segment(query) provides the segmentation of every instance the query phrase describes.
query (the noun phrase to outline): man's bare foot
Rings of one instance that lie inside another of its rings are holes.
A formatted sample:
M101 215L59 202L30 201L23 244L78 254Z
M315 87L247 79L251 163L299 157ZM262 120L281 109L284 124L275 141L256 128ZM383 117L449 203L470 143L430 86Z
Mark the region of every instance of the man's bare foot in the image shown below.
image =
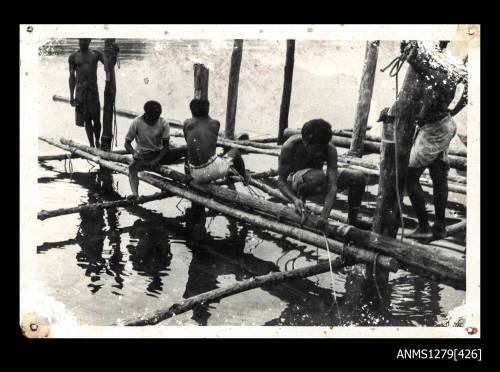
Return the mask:
M408 238L413 239L430 239L433 237L433 233L429 226L424 227L420 226L419 226L414 230L405 236Z
M97 141L96 144L96 148L99 149L101 148L100 142Z
M445 238L446 236L446 227L442 225L440 225L434 224L432 227L432 231L435 237L441 239Z

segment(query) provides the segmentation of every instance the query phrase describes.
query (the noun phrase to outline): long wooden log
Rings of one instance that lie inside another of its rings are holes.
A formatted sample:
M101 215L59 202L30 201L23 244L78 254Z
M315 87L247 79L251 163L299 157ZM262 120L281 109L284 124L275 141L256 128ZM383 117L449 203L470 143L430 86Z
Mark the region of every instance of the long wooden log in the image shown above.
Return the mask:
M332 129L333 136L343 137L351 139L353 137L353 133L351 129L344 129L340 130L336 129ZM450 148L448 151L449 155L453 155L461 157L467 157L467 150L456 149ZM367 141L380 143L382 139L380 136L368 134L365 134L365 140ZM301 133L300 129L292 128L287 128L286 133L289 136L295 135ZM377 150L377 154L381 151ZM340 148L344 146L339 145Z
M465 287L465 262L464 257L444 251L436 247L413 242L402 242L390 237L383 236L374 232L367 231L338 222L327 224L324 231L327 235L347 242L351 242L360 247L374 250L395 258L407 264L410 268L415 267L432 273L448 284L461 288ZM241 206L245 206L253 211L269 215L280 220L289 221L314 230L320 217L310 214L304 222L293 208L277 204L261 199L254 198L248 195L214 185L201 185L194 183L190 183L190 187L216 198ZM157 170L161 175L186 184L187 176L162 165ZM68 140L61 139L61 142L69 144L74 147L87 149L91 153L98 154L104 158L120 159L120 155L107 153L84 145L80 145ZM185 190L172 192L182 196ZM124 162L128 163L130 159L126 158ZM205 200L202 204L209 206Z
M294 60L295 40L287 40L286 55L286 60L284 70L284 79L283 88L282 99L280 107L279 126L278 133L278 139L277 143L281 145L284 141L284 131L288 126L288 119L292 88Z
M467 161L466 157L458 156L449 154L448 156L450 167L459 170L467 170ZM363 149L365 153L381 153L381 143L372 141L364 141L364 145ZM339 147L345 148L349 148L351 141L346 137L334 136L332 138L331 143ZM289 127L285 132L285 136L295 133L296 134L297 130L291 130ZM412 143L408 144L405 144L405 146L409 146L410 150Z
M228 92L226 116L225 131L225 138L234 139L235 122L237 107L239 75L242 56L243 40L237 38L234 42L233 50L231 58L230 72L229 77Z
M357 157L362 157L363 153L367 124L370 108L377 62L379 41L367 41L366 46L366 50L364 60L364 64L360 86L359 95L354 123L352 138L349 151L349 155Z
M151 314L143 316L137 319L130 319L118 325L133 326L138 326L155 325L169 318L186 312L200 305L205 305L210 303L235 294L261 287L265 285L278 284L287 281L321 274L330 271L330 262L323 262L318 264L289 271L268 274L251 278L226 287L220 288L194 296L172 305L167 310L158 310ZM340 257L331 261L331 270L337 270L344 266Z
M38 161L62 160L66 160L70 154L57 154L55 155L42 155L38 156ZM128 154L128 151L124 149L119 149L121 150L117 150L113 151L113 153L120 154ZM76 156L74 155L70 157L72 159L81 158L80 156Z
M298 240L324 249L328 249L337 254L342 254L352 259L364 262L372 262L376 259L378 265L392 271L397 271L399 266L397 261L384 255L376 256L374 252L351 245L346 245L336 240L324 237L310 231L261 217L254 214L233 208L215 201L212 197L208 198L169 183L165 180L141 171L138 178L154 186L215 210L233 217L275 232L289 236ZM113 161L129 164L128 158L120 159L120 155L109 153L80 144L76 144L72 141L61 139L61 141L72 144L68 145L58 143L48 138L38 137L42 140L68 151L73 151L90 160L120 173L128 175L128 168ZM158 170L161 174L178 181L187 181L189 177L162 165ZM210 194L211 189L224 189L213 185L197 185L191 182L190 186ZM231 190L225 189L231 194L239 194ZM239 204L238 200L233 199L231 203ZM90 150L89 152L83 151L82 148ZM102 159L111 159L111 161Z
M77 213L84 211L93 211L115 207L121 207L131 205L142 204L150 201L162 199L173 195L166 192L161 192L150 195L141 196L136 199L127 199L97 203L87 204L69 208L63 208L49 211L45 210L40 211L37 216L39 220L43 220L54 217L68 214Z

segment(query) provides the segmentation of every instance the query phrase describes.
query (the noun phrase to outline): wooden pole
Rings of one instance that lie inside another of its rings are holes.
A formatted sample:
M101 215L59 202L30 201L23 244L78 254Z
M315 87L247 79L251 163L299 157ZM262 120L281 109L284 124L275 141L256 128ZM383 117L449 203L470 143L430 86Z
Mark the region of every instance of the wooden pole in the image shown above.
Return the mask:
M155 325L169 318L179 314L184 313L200 305L204 305L238 293L261 287L265 285L276 284L295 279L303 278L324 273L330 271L330 262L324 262L318 264L289 271L268 274L251 278L227 287L220 288L194 296L172 305L167 310L159 310L149 315L143 316L137 319L132 319L124 322L123 325L128 326L138 326ZM331 263L332 270L337 270L344 266L340 258L335 258Z
M358 157L362 157L364 148L363 144L365 138L366 130L370 108L372 95L375 76L378 53L379 41L367 41L365 54L363 71L361 80L358 100L352 139L350 146L349 155Z
M106 76L106 81L104 93L103 119L102 126L103 129L101 139L101 148L105 151L110 151L112 147L113 137L113 114L115 105L116 91L115 66L119 49L115 43L115 39L110 38L105 39L104 54L104 64Z
M237 106L238 91L239 75L242 57L243 39L236 39L234 42L233 50L231 58L231 62L228 89L228 95L226 115L225 138L234 139L235 122Z
M374 252L351 245L347 245L332 239L324 237L307 230L264 218L220 203L214 200L211 190L216 189L225 189L212 185L197 185L193 182L189 186L193 186L212 196L207 198L192 191L177 187L163 179L154 175L139 171L139 179L161 189L220 212L272 231L283 234L323 249L328 249L334 253L341 254L354 260L365 262L372 262L376 259L378 265L392 271L397 271L399 265L397 261L384 255L376 256ZM48 138L38 137L42 140L67 151L74 151L81 156L115 171L128 175L128 168L119 164L113 163L121 156L78 144L76 148L74 142L62 139L61 141L72 144L68 145L58 143ZM165 176L181 182L190 178L167 167L163 166L157 169ZM231 204L241 205L240 201L233 198ZM236 199L244 195L228 190L231 194L236 193ZM128 165L129 159L125 158L120 160ZM82 151L83 148L88 149L90 152ZM225 194L221 190L220 195ZM112 159L112 161L104 160L105 159Z
M202 64L195 63L194 66L194 98L202 100L208 100L208 92L209 74L209 70Z
M121 207L131 205L142 204L147 202L165 198L173 195L166 192L160 192L151 195L141 196L136 199L125 199L121 200L97 203L81 205L76 207L58 209L49 211L45 210L40 211L37 216L39 220L43 220L57 216L70 214L74 213L78 213L84 211L93 211L115 207Z
M287 40L286 56L286 60L284 70L284 78L282 98L280 109L279 126L278 139L277 143L281 145L284 141L284 131L288 126L288 119L292 88L294 60L295 40Z
M56 160L66 160L70 154L57 154L55 155L44 155L38 156L38 161L43 162L43 161ZM120 149L118 150L112 151L113 153L120 154L128 154L128 151L124 149ZM74 155L69 157L72 159L81 158L80 156Z
M402 242L391 237L364 230L348 225L337 222L327 224L324 230L327 235L346 242L351 242L357 246L383 253L402 261L410 267L417 267L435 274L445 282L456 287L465 286L465 261L463 256L452 252L446 252L434 246L421 244L415 241ZM210 184L202 185L190 182L190 177L162 165L155 170L165 177L187 184L194 189L209 195L214 198L258 212L279 220L283 220L314 230L320 218L312 214L308 214L305 221L290 207L273 203L262 199L258 199L236 191ZM68 144L72 148L86 149L87 153L97 154L103 158L128 164L131 160L127 157L122 160L120 155L105 152L61 138L62 143ZM174 192L169 184L167 190L191 200L190 197L184 196L184 190L176 188ZM207 200L213 200L204 198L202 202L194 201L211 208ZM290 233L293 234L294 227L285 225Z

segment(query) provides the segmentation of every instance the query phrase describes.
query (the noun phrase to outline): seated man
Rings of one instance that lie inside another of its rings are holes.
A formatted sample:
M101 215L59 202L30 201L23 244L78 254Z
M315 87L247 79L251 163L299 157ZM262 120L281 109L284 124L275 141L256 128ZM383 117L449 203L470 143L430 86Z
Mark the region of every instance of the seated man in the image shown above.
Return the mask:
M190 103L190 108L193 117L185 120L183 130L187 145L188 171L195 182L200 183L208 183L215 180L223 178L231 173L241 177L242 181L246 184L248 180L243 160L237 149L231 149L221 157L216 154L217 141L220 125L219 121L212 119L209 115L209 100L193 99Z
M337 165L337 151L334 145L330 143L332 132L330 124L322 119L315 119L304 124L301 133L290 137L283 145L279 159L279 179L278 184L280 191L292 201L297 212L302 215L304 208L304 201L309 196L326 193L323 210L317 228L322 230L326 224L331 210L336 199L336 194L338 190L348 189L348 223L356 226L357 216L366 184L364 173L354 170L345 169L338 174ZM327 166L326 176L322 169L325 162Z
M174 148L170 148L169 143L169 124L164 118L160 117L162 110L161 105L155 101L147 101L144 106L144 114L134 119L126 136L125 143L126 150L133 155L134 160L129 167L129 179L133 197L138 197L138 186L139 182L138 175L139 171L148 169L152 170L162 164L169 164L187 155L187 150L185 146ZM131 142L135 139L136 143L136 149L133 148Z

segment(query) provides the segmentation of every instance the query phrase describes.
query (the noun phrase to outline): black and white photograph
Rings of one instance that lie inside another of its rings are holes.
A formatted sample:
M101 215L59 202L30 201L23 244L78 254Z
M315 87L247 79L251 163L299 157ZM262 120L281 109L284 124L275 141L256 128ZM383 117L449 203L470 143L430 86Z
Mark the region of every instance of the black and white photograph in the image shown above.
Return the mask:
M256 338L480 338L480 134L480 24L408 25L316 24L186 25L78 25L20 24L20 328L26 338L107 337Z

